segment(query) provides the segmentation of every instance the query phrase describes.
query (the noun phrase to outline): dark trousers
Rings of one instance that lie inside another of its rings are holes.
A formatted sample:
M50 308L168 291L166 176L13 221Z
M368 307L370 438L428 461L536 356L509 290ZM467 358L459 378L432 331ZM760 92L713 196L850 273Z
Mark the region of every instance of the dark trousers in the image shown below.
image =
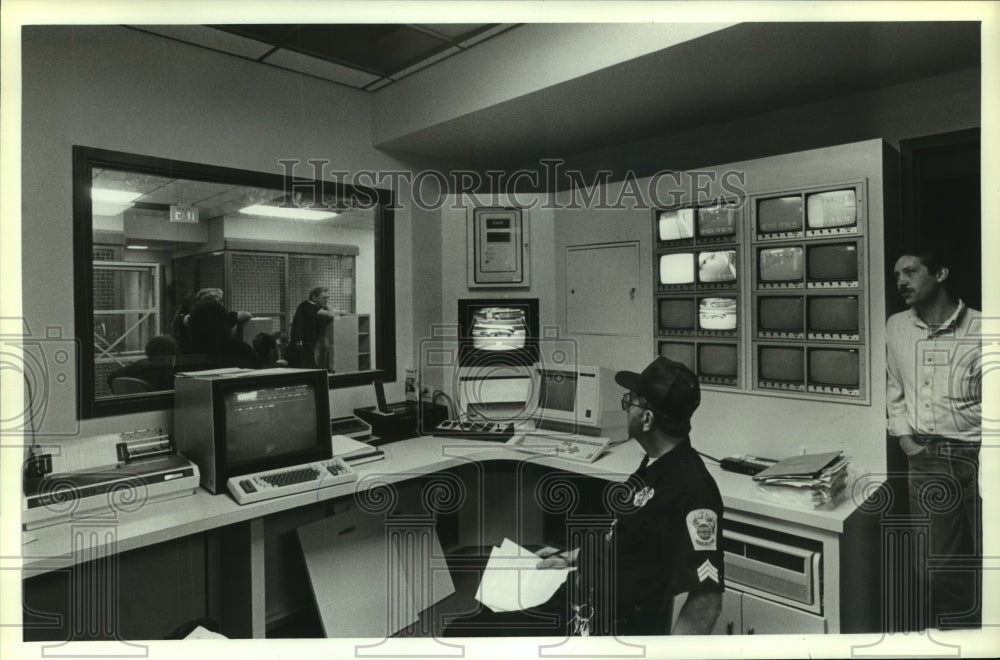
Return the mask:
M918 527L924 526L930 536L922 557L917 558L917 580L922 589L917 592L930 598L919 604L929 615L926 625L937 628L978 627L981 623L982 527L982 503L978 486L979 444L965 443L934 436L916 436L915 440L926 449L908 458L909 466L908 483L910 511Z

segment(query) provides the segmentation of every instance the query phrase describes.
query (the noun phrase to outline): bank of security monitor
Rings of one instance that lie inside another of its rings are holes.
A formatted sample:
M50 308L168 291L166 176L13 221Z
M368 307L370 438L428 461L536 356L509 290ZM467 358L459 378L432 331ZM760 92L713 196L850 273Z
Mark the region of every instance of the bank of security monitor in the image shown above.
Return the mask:
M537 428L594 436L610 437L613 442L625 439L625 418L620 402L624 391L614 380L614 371L605 367L583 366L554 366L539 364L535 367L537 390Z

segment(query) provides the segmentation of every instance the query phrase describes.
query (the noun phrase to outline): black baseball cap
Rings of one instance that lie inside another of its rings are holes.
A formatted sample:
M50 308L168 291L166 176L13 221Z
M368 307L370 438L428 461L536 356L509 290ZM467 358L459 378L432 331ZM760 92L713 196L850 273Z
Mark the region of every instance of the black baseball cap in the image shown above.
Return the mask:
M659 414L666 430L686 435L690 430L690 418L700 403L700 389L696 375L684 365L659 355L640 373L628 371L620 371L616 373L615 380L619 385L639 395L645 400L652 411Z

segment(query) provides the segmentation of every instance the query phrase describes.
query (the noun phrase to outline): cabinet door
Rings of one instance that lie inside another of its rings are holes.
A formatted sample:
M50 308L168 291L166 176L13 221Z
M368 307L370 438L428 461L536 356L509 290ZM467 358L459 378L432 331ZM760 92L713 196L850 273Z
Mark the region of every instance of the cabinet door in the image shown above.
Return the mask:
M727 589L723 593L721 612L710 634L717 635L727 635L740 634L742 627L741 593ZM675 623L681 609L687 598L687 593L676 596L674 603L671 628Z
M804 612L784 605L764 600L745 593L742 597L742 622L744 634L783 634L787 633L804 634L820 634L826 632L826 623L823 617Z
M593 334L623 336L638 336L639 318L638 292L639 288L639 251L637 242L595 245L573 246L567 248L567 276L566 281L567 329L570 334Z

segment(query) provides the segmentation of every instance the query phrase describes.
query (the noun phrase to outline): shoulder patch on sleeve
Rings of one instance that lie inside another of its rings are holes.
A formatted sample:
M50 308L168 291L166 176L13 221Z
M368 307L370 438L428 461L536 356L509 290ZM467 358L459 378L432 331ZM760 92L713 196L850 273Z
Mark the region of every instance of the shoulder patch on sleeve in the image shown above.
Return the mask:
M694 549L698 551L716 551L717 539L717 517L715 512L709 509L697 509L688 513L686 517L687 527Z

